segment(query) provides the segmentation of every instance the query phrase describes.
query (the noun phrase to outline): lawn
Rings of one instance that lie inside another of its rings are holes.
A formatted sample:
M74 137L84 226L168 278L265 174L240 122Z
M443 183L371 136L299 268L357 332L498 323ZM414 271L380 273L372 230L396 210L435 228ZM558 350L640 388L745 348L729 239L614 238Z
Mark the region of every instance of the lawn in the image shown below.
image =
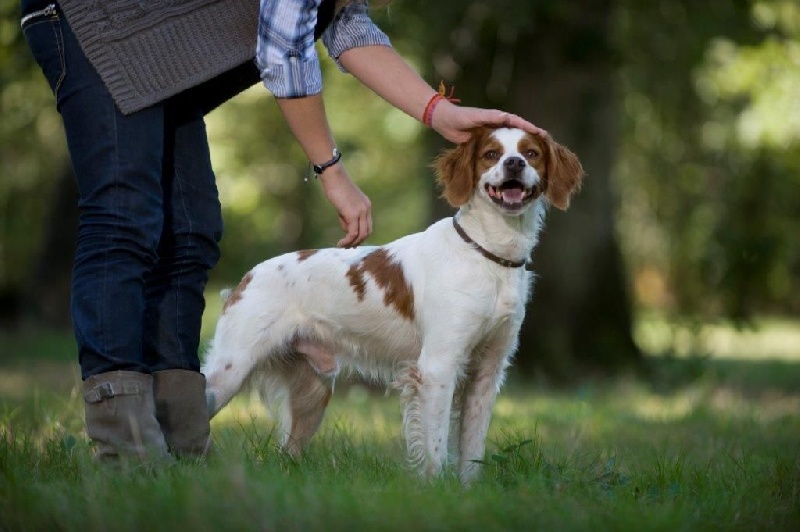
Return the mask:
M95 466L82 429L82 411L71 336L40 331L0 335L4 356L0 361L0 530L502 530L800 530L800 353L791 351L800 329L798 323L768 323L757 332L710 327L702 357L686 352L670 357L650 356L652 379L625 378L558 390L511 379L495 406L483 478L470 488L461 487L450 472L435 480L422 481L406 468L400 436L400 409L396 395L384 396L355 385L338 387L322 429L304 458L298 463L277 451L270 418L254 397L239 397L212 421L215 455L206 463L182 462L156 471L132 468L117 472ZM670 330L648 321L636 329L639 342L655 352Z

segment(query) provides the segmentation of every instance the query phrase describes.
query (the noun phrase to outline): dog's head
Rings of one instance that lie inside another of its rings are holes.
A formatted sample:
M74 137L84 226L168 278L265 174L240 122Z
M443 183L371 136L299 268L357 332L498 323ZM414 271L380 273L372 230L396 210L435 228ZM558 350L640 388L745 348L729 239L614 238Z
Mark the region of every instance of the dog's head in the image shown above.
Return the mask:
M539 197L544 196L549 203L564 211L569 205L571 196L580 187L584 172L579 160L572 152L552 139L549 135L542 137L518 129L481 127L473 131L470 140L451 149L443 151L433 163L438 182L443 188L442 196L454 207L460 207L472 199L487 201L508 215L520 215Z

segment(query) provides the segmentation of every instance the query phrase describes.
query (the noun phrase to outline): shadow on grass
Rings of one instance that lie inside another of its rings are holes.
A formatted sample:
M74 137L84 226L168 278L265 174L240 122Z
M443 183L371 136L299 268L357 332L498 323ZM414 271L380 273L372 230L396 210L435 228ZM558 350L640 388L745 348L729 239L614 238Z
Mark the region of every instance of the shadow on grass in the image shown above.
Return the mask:
M661 393L671 393L679 389L697 384L704 383L738 390L747 395L780 394L800 394L800 360L794 361L775 359L732 359L695 356L693 357L649 357L646 362L646 381L651 385L654 392Z

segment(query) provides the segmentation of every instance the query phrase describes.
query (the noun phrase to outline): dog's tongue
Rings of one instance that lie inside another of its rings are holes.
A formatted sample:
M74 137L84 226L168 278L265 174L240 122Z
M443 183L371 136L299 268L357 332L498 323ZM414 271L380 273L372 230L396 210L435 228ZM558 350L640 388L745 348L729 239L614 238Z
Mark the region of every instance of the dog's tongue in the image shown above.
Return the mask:
M523 198L523 192L521 188L507 188L502 190L502 198L505 203L521 203Z

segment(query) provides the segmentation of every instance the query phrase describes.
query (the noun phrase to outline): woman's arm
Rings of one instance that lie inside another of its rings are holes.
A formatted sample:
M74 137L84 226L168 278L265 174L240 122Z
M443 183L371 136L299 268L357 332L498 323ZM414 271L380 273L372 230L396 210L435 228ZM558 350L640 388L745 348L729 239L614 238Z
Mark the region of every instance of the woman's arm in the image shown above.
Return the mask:
M371 202L352 181L346 171L343 164L340 162L328 168L319 176L325 195L337 210L341 227L347 234L338 242L337 246L346 247L358 245L372 233ZM331 159L335 144L326 117L322 97L318 94L301 98L275 98L291 131L312 163L320 164Z
M422 116L429 101L437 92L426 83L419 75L393 48L386 46L364 46L349 49L341 54L338 58L343 67L365 85L394 106L416 119L422 120ZM451 142L465 142L469 137L469 130L482 125L490 125L518 127L535 134L547 134L544 130L517 116L503 111L458 106L446 100L441 100L434 110L431 127Z

